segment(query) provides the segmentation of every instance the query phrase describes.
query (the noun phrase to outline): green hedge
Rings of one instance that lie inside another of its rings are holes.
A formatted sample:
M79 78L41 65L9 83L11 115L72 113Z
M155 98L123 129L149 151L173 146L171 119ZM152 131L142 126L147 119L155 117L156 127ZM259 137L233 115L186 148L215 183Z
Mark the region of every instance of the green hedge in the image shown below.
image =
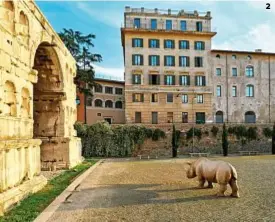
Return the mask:
M80 123L76 123L75 127L77 134L82 140L82 155L85 157L120 157L131 156L131 155L135 148L138 148L138 146L143 144L145 140L150 138L155 141L165 137L165 132L159 129L154 129L148 128L141 126L131 125L133 126L125 125L111 127L108 123L104 122L100 122L92 125L85 125Z

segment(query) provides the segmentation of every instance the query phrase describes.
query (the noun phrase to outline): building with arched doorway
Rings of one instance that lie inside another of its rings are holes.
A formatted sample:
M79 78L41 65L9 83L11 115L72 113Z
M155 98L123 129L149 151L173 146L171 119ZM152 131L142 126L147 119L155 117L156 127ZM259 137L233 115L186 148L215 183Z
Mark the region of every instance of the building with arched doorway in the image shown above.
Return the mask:
M53 165L57 167L72 167L81 161L81 141L77 137L73 126L76 120L76 88L72 80L76 74L76 65L74 59L50 24L33 1L0 1L0 8L0 123L0 214L13 203L28 193L41 188L46 182L45 178L39 176L41 167L47 168ZM15 187L23 185L28 189L19 189ZM13 189L22 190L18 193L13 193ZM13 199L13 194L18 196Z

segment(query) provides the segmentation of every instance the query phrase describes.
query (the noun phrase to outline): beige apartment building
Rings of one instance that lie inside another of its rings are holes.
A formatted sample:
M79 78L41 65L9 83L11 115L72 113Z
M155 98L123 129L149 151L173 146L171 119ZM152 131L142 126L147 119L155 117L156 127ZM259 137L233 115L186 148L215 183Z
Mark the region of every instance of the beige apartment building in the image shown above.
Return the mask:
M115 80L99 78L96 78L95 81L97 85L93 90L93 96L87 99L86 110L87 120L87 124L93 124L100 121L106 121L112 124L120 124L125 123L124 94L124 81ZM83 114L85 112L80 112Z
M124 16L125 20L121 33L125 67L125 117L127 123L164 123L175 122L179 123L248 122L266 123L275 121L274 107L275 63L275 53L265 53L260 50L253 52L217 50L213 50L211 46L212 38L217 34L211 30L211 12L201 13L195 11L191 12L153 9L135 8L126 7Z

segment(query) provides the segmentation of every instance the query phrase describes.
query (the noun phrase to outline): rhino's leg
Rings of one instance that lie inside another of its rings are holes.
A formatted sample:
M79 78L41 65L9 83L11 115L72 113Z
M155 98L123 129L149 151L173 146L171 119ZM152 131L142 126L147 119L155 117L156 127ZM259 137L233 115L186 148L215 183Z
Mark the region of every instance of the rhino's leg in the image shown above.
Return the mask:
M213 188L213 186L212 182L208 181L208 185L207 188Z
M220 186L219 193L218 191L217 196L222 197L226 195L224 193L227 189L227 184L219 184Z
M198 188L204 188L205 180L204 178L199 178L199 183Z
M237 183L237 180L233 179L232 179L229 184L230 184L232 191L232 192L231 196L234 197L238 197L236 198L240 197L239 194L238 190L239 190Z

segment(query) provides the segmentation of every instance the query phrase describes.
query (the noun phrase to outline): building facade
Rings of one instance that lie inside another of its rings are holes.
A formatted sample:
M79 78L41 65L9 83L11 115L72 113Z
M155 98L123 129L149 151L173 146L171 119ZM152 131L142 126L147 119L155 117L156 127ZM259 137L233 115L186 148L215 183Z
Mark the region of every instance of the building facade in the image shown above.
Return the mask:
M86 106L86 124L93 124L97 122L104 121L104 120L111 124L121 124L125 123L125 115L124 92L124 81L115 80L99 78L95 79L96 86L92 90L93 96L87 97ZM83 95L79 95L80 101L78 108L78 121L84 122L85 118L84 105L84 99Z
M252 122L267 123L275 120L274 111L274 98L275 70L275 53L265 53L260 50L254 52L215 50L211 47L212 37L217 34L211 30L211 12L204 13L166 10L166 11L156 9L148 10L143 8L137 9L126 7L124 16L125 20L121 33L125 67L125 118L127 123L144 123L151 124L175 122L179 123L246 122Z

